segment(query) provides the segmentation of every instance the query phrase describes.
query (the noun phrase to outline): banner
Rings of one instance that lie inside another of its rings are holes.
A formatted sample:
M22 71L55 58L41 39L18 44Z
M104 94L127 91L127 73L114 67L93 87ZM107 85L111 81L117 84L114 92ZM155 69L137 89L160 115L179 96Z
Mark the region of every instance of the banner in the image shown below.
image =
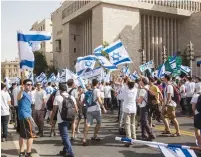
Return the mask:
M103 72L103 68L102 67L98 67L92 70L88 70L84 73L81 75L79 76L82 77L84 79L90 79L97 78L101 77L101 76Z
M148 69L154 68L154 64L153 60L150 61L144 64L139 66L140 71L143 72Z

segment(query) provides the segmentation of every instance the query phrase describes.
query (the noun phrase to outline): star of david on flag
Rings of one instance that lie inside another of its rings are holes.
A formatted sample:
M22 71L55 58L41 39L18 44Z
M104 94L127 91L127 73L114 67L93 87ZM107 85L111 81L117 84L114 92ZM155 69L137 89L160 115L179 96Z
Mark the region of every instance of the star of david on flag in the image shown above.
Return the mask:
M114 43L110 45L103 49L103 51L104 51L109 55L110 61L110 62L116 66L119 65L127 63L132 63L132 61L128 54L128 53L123 45L123 43L119 40Z

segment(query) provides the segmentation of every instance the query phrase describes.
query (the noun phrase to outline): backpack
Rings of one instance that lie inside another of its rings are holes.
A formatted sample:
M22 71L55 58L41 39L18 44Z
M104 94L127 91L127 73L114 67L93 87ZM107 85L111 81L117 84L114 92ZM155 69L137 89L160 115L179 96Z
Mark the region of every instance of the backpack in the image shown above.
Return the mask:
M61 94L62 98L63 96L62 108L60 112L59 110L61 117L61 118L63 121L67 121L69 122L73 121L76 115L76 112L75 105L70 95L67 97L65 97L65 96Z
M180 104L181 98L181 96L178 88L175 86L171 84L173 87L174 93L174 97L173 95L172 99L176 104Z
M196 109L200 114L201 112L201 94L200 94L197 101L196 105Z
M85 103L87 107L89 107L97 105L97 104L94 100L93 102L94 93L93 95L93 90L89 90L85 93L85 97L84 102Z
M54 91L50 96L46 104L47 110L52 111L53 107L53 104L55 96L57 91Z

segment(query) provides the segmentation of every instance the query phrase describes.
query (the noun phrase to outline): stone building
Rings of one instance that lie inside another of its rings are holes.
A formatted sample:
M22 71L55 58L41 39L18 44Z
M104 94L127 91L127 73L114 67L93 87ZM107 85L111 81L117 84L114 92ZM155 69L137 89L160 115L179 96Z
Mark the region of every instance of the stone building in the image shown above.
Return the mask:
M41 49L39 51L43 52L46 58L48 66L51 65L53 65L53 54L52 47L53 49L52 40L51 38L50 40L42 42L41 43ZM40 21L36 21L32 26L31 30L38 31L44 31L52 33L52 23L51 19L46 18L46 19Z
M7 77L11 78L14 77L20 77L20 70L19 59L17 58L13 61L7 61L1 62L1 76L2 78Z
M99 1L67 1L63 2L60 8L53 12L51 17L53 25L52 31L53 35L53 58L54 65L58 68L68 67L73 70L77 57L92 54L93 49L100 45L105 41L109 43L112 43L119 39L122 41L133 61L134 66L139 66L141 63L141 54L140 50L144 50L146 57L146 61L153 60L157 66L162 63L162 56L163 46L165 46L167 55L172 55L176 52L185 50L190 40L193 44L195 55L199 56L201 52L201 4L199 0L180 0L176 1L162 0L152 0L118 1L101 0ZM200 75L201 73L201 69L196 67L196 61L193 65L193 74Z

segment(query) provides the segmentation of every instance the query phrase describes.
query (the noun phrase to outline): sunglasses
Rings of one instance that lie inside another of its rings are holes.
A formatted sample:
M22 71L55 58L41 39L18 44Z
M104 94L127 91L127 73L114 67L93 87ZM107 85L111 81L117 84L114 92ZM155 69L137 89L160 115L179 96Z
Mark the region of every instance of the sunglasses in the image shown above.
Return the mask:
M26 84L26 86L32 86L32 84Z

